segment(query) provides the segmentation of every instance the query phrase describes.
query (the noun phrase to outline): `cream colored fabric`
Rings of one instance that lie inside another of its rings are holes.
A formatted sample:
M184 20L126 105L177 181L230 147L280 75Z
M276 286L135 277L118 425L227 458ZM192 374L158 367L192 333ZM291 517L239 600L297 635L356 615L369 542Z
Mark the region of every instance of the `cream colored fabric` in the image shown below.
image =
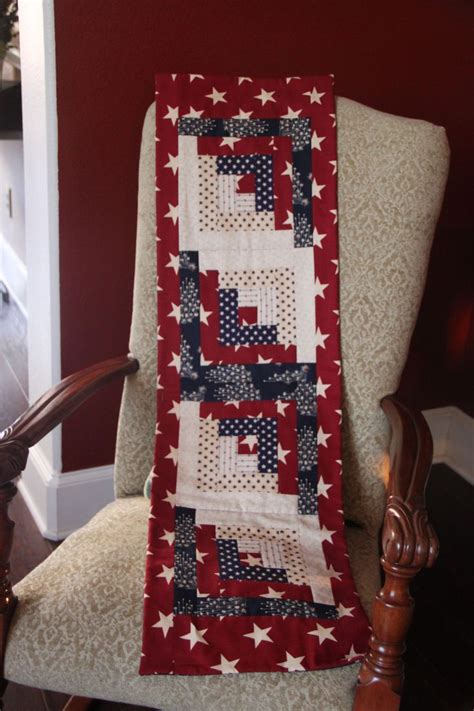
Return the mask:
M440 208L448 169L449 151L444 129L425 122L385 114L340 97L337 101L342 347L344 386L344 474L346 515L374 532L378 529L383 512L384 486L380 475L388 445L388 428L378 403L382 396L396 390L405 360L423 289L433 232ZM155 339L156 299L154 152L154 107L150 107L145 122L141 156L137 256L134 306L130 349L142 363L139 374L127 379L119 424L116 464L116 488L119 496L141 493L153 459L156 347Z
M444 129L428 123L384 114L344 98L337 103L338 137L341 294L341 325L344 395L344 426L343 471L345 515L375 532L381 524L385 492L380 473L387 467L388 427L378 402L385 395L396 391L405 362L423 291L432 240L442 202L449 164L449 147Z
M143 497L121 498L104 509L85 527L71 536L41 565L16 586L15 591L21 601L9 634L5 666L6 678L23 684L86 696L132 703L176 711L243 711L252 707L256 711L350 711L359 664L326 671L297 673L246 674L208 677L158 676L140 677L137 673L140 655L143 585L148 503ZM368 608L380 583L376 540L360 530L348 529L348 539L354 575L364 605Z
M118 425L115 464L115 489L118 496L140 494L153 463L156 414L156 359L157 353L156 330L156 236L155 215L155 115L154 106L148 110L144 124L140 159L137 228L137 235L133 306L130 340L130 350L140 363L139 371L125 380Z

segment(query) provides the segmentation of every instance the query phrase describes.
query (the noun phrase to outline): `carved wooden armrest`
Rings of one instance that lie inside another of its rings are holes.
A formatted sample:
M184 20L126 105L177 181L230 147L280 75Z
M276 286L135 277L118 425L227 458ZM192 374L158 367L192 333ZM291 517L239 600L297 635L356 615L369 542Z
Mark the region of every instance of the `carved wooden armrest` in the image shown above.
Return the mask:
M369 643L369 650L362 663L354 703L354 711L396 711L399 707L403 682L403 654L405 650L405 640L411 621L414 605L409 589L411 580L422 568L433 566L438 552L438 541L434 530L428 520L425 504L425 489L432 462L433 446L431 434L422 414L403 404L393 394L382 399L381 405L391 424L393 456L388 485L387 500L382 535L382 552L381 562L385 575L385 581L375 600L373 610L372 633Z
M29 408L9 427L0 433L0 485L8 482L17 477L25 467L29 449L71 414L88 398L109 382L137 371L139 367L138 361L130 356L125 356L107 360L78 372L64 379L60 383L49 390Z
M20 475L26 465L29 449L72 413L88 398L109 382L135 372L139 369L139 362L130 355L107 360L71 375L52 388L29 408L9 427L0 433L0 697L5 684L1 678L3 674L3 663L7 631L16 603L9 580L10 567L9 562L13 537L14 524L8 516L8 507L17 490L13 480Z

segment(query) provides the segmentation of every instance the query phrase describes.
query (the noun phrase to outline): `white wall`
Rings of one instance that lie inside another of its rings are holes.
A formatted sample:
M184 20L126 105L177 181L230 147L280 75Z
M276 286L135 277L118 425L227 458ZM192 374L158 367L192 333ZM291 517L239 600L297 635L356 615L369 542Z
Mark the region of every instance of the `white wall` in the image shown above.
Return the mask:
M46 390L60 380L60 329L59 296L57 126L54 21L54 0L20 0L19 7L21 44L25 204L26 260L28 272L28 316L29 386L30 400L34 401ZM61 470L60 431L58 427L38 445L46 465L56 472Z
M0 277L5 282L22 309L26 312L27 308L27 282L24 201L23 145L22 140L10 140L0 139ZM8 190L11 190L11 202L12 210L10 215L8 196Z
M25 265L26 261L25 227L24 222L24 183L23 160L23 144L21 140L2 140L0 142L0 232ZM10 218L8 206L8 189L12 190L12 214Z

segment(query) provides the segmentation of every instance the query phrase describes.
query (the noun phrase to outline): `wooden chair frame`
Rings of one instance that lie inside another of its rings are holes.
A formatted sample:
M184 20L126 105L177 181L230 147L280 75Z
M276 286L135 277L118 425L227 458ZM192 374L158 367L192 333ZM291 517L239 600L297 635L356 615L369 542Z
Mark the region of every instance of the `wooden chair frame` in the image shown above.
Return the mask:
M381 400L381 405L391 424L393 459L390 471L382 537L382 551L381 564L385 574L385 581L374 602L372 630L368 651L362 663L354 698L353 711L396 711L399 707L403 684L403 658L406 638L414 607L409 588L412 578L424 567L433 566L438 550L437 537L428 519L425 507L424 493L432 461L432 437L422 414L406 406L392 394ZM108 383L136 372L139 368L139 362L130 356L107 360L70 376L51 389L0 435L0 703L8 682L2 677L8 630L18 601L13 592L9 577L14 525L8 514L9 505L16 493L15 480L25 468L30 448L79 407L81 403ZM73 696L66 706L70 711L88 708L91 700Z

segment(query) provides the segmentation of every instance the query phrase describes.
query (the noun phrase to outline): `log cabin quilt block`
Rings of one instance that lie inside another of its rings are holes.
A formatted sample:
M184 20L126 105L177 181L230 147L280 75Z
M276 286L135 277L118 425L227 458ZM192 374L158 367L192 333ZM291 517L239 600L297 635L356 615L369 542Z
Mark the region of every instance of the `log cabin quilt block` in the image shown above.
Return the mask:
M288 672L330 667L359 660L366 649L369 627L353 583L345 545L341 490L341 366L339 330L335 115L332 77L293 77L274 79L188 75L158 75L156 82L156 174L158 329L157 419L145 587L143 647L140 674L211 674L274 671Z

